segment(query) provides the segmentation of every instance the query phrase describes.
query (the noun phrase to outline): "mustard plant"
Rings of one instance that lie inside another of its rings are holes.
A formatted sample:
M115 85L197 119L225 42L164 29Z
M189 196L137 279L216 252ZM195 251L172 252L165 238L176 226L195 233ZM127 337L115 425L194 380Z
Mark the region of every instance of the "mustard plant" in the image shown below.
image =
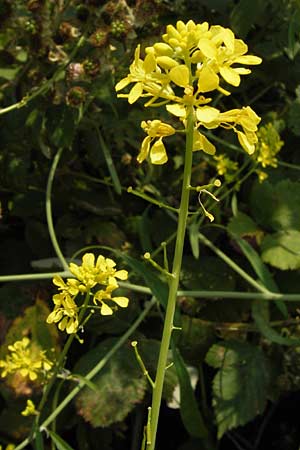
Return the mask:
M260 119L250 106L223 111L211 105L217 94L230 95L230 88L239 86L242 76L250 74L251 70L245 66L261 64L261 58L247 54L249 48L241 39L237 39L230 29L219 26L211 26L206 22L197 25L191 20L186 23L178 21L175 26L168 25L161 41L142 50L139 44L135 51L134 60L130 66L129 74L117 83L116 88L119 97L127 98L130 105L141 99L146 99L144 107L156 107L163 106L172 117L172 125L158 119L141 122L141 126L146 134L137 157L139 163L146 161L155 165L167 164L169 157L164 142L168 137L177 133L184 133L186 137L184 156L184 168L180 204L178 211L178 221L175 248L171 272L167 266L161 269L148 252L144 257L165 274L169 287L168 301L165 315L163 332L156 374L152 387L153 393L151 406L149 412L145 436L145 447L149 450L155 450L156 438L163 386L172 331L177 328L173 324L182 260L184 241L189 211L190 191L194 191L210 193L206 188L218 186L219 182L204 186L191 186L191 175L194 151L202 151L210 155L215 155L217 149L205 134L205 130L221 128L234 131L241 146L249 155L253 154L258 140L256 132ZM128 86L133 84L127 94L119 93ZM202 207L208 219L213 220L213 216ZM178 119L178 127L173 127L174 117Z

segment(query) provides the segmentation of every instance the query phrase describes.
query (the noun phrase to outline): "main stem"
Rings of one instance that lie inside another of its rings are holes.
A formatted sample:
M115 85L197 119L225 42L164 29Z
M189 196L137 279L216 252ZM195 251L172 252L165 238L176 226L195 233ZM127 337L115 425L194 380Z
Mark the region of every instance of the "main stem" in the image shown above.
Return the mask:
M151 417L151 443L147 444L147 450L154 450L156 438L163 387L171 336L174 325L173 323L181 268L184 243L189 204L190 186L192 163L193 137L194 127L194 119L193 108L189 106L188 111L186 130L186 146L184 172L178 220L177 233L172 271L172 277L169 284L169 291L168 302L166 311L162 338L155 381L153 391Z

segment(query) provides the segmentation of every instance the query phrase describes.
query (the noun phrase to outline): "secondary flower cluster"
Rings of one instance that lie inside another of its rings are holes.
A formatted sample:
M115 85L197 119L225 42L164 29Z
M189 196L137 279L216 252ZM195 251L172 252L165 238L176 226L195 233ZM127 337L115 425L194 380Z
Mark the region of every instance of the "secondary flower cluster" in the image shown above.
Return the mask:
M249 47L241 40L235 38L234 34L230 29L219 26L209 26L207 22L196 24L191 20L186 24L181 21L177 22L176 27L168 24L166 33L161 37L165 40L145 49L146 56L143 60L140 55L140 46L136 48L134 60L130 67L130 73L116 85L116 92L123 90L127 85L134 83L128 94L118 94L119 97L126 97L131 105L141 97L149 99L144 106L157 106L164 103L168 112L178 117L185 126L188 111L192 106L194 114L194 150L202 150L209 154L215 154L215 146L198 130L202 126L209 129L220 127L233 130L237 135L240 143L247 153L253 154L257 140L256 133L260 119L249 106L241 109L234 109L222 113L217 109L207 105L213 99L204 95L216 90L226 95L231 93L221 85L225 83L234 86L239 86L242 75L250 74L251 70L240 65L255 65L261 63L261 58L251 55L246 55ZM141 123L148 136L144 139L137 161L142 162L149 154L152 164L163 164L168 160L162 138L177 132L174 128L158 120ZM151 145L156 138L155 144Z
M80 294L91 294L93 298L93 302L100 310L101 315L113 315L113 309L111 304L115 303L117 305L124 308L128 306L129 299L125 297L112 297L113 291L119 287L117 280L126 280L128 276L127 270L118 270L115 268L116 264L113 260L100 255L95 262L95 255L88 253L83 256L81 265L79 266L72 262L69 267L70 271L75 277L67 279L66 282L59 276L54 277L53 282L58 288L60 293L53 295L54 309L47 318L47 323L58 323L58 328L63 331L65 330L68 334L76 333L79 327L79 316L81 307L76 302L76 297ZM95 292L90 291L94 288L96 288Z
M46 379L54 363L48 359L44 351L30 341L29 337L25 337L21 340L17 341L12 345L8 346L9 353L4 360L0 360L1 375L4 379L7 375L12 375L18 372L24 378L28 377L32 381L33 381L40 377Z

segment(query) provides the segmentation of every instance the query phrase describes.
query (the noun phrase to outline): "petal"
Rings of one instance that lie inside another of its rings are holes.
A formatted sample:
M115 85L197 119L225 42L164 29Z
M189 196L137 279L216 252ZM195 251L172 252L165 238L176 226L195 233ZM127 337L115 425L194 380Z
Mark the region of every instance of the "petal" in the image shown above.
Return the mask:
M65 286L65 284L63 280L60 276L56 275L57 276L54 276L53 280L53 284L57 285L56 286L64 288Z
M141 147L139 155L137 156L137 160L140 164L141 163L147 158L150 148L150 145L152 138L148 136L143 140Z
M128 100L129 104L133 104L135 102L139 99L143 92L143 84L140 82L139 82L135 84L130 91L128 96Z
M196 116L197 118L200 122L209 123L215 121L218 117L220 113L221 112L217 109L209 106L203 106L205 107L201 107L197 108L196 112Z
M154 72L156 68L156 62L155 57L151 54L147 54L146 56L143 64L145 72L148 73Z
M240 67L236 68L233 68L234 71L240 75L247 75L251 73L251 70L246 68Z
M117 305L123 308L124 308L128 307L129 301L129 299L125 297L115 297L111 299L116 303L117 303Z
M179 86L184 87L188 86L189 82L189 69L184 65L178 65L170 70L169 74L168 74L170 78L175 84Z
M160 165L165 163L169 160L168 159L165 147L162 141L162 137L155 142L150 151L150 159L152 163L153 164Z
M194 138L193 151L202 150L206 153L211 155L215 154L216 150L215 146L203 135L197 130L194 130Z
M262 63L262 59L259 57L252 55L245 55L237 58L236 58L234 62L249 65L257 65Z
M128 272L125 270L120 270L118 271L113 275L117 278L121 280L126 280L128 277Z
M123 89L124 88L132 81L130 76L128 76L126 77L121 80L116 84L115 89L117 92Z
M246 136L243 132L239 131L237 131L238 139L241 145L246 152L251 155L252 154L254 153L255 149L255 145L250 143Z
M217 49L216 47L210 39L202 38L204 39L200 39L198 43L198 47L204 55L205 56L208 58L215 59L217 55Z
M172 104L166 106L167 111L176 116L176 117L180 117L185 118L186 116L186 109L184 105L178 104Z
M239 74L230 67L226 66L222 66L224 67L220 67L220 73L226 82L234 86L239 86L241 80Z
M210 67L204 66L200 72L199 74L198 81L198 88L200 92L208 92L217 89L219 85L219 78L217 75Z
M103 315L105 316L109 315L112 315L113 314L113 310L107 305L108 304L102 303L100 312L102 316Z
M87 253L83 255L82 260L82 266L84 266L88 268L94 268L95 264L95 258L94 254L90 253Z

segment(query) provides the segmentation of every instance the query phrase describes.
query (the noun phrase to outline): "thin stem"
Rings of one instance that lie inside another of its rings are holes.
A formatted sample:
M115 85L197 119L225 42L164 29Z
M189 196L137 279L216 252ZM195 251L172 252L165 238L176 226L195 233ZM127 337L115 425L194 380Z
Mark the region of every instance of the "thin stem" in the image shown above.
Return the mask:
M63 151L63 146L58 151L54 158L49 174L47 182L46 195L46 214L48 229L51 241L56 254L59 259L62 266L64 270L68 271L68 265L62 253L57 240L55 231L54 229L52 213L51 196L53 183L56 169L60 159Z
M173 328L173 324L180 273L186 228L188 213L191 178L194 120L193 115L193 110L190 106L188 110L186 132L186 145L185 162L183 179L181 197L179 212L178 223L172 272L173 277L169 281L169 295L164 324L163 334L161 344L156 376L153 391L151 418L151 442L147 447L148 450L154 450L155 446L158 423L165 373L171 336Z
M199 233L199 238L202 243L203 243L212 250L214 251L214 253L222 259L228 265L251 285L257 289L260 292L269 294L270 292L268 289L261 285L249 275L238 265L230 258L218 248L209 240L203 235L204 234Z
M57 275L61 276L63 278L71 275L68 269L67 271L57 272L44 273L32 274L22 274L6 275L0 276L0 283L4 282L23 281L37 280L46 279L50 279Z

